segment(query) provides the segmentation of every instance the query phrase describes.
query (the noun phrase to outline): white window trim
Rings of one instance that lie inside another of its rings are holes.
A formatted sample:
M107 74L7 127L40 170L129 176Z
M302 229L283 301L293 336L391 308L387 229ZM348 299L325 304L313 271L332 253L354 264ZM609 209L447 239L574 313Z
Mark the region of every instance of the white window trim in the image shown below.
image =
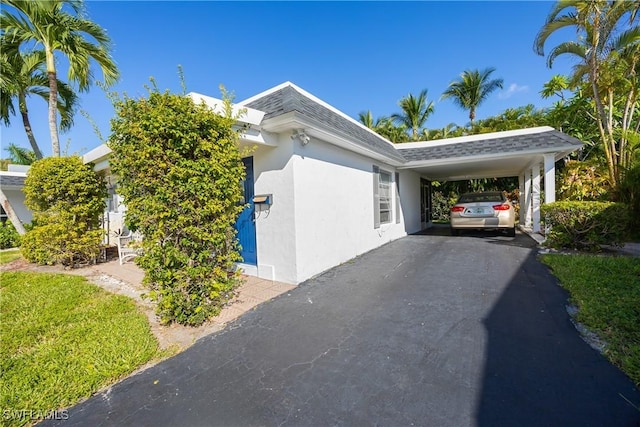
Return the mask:
M396 219L396 189L396 181L394 172L374 165L373 169L374 217L374 229L379 229L393 224ZM383 211L381 210L382 202L381 192L382 188L381 183L382 182L381 177L382 173L388 176L388 208L384 211L388 211L388 219L383 222L381 219Z

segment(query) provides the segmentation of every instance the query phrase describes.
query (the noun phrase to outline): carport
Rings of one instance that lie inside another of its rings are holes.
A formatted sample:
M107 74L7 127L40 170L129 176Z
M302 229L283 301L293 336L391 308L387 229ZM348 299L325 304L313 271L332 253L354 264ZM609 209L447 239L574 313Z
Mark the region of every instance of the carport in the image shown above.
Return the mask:
M399 144L395 146L408 161L398 168L414 170L430 180L451 181L485 178L518 177L520 190L520 224L534 232L540 232L540 208L542 201L541 193L544 188L544 203L551 203L555 201L555 163L581 147L583 143L579 140L556 130L551 127L546 126L519 130L491 133L432 141Z

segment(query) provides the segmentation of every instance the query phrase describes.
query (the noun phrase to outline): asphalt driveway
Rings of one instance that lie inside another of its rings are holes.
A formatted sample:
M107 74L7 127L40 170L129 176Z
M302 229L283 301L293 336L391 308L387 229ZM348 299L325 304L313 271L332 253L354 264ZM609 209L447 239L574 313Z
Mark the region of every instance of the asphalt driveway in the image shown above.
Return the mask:
M519 233L514 239L495 234L464 233L460 238L437 234L409 236L350 261L249 312L221 332L205 337L181 354L120 383L70 410L70 420L46 422L51 425L176 426L334 425L439 426L640 426L640 394L629 379L580 339L565 310L567 296L544 266L536 260L533 240Z

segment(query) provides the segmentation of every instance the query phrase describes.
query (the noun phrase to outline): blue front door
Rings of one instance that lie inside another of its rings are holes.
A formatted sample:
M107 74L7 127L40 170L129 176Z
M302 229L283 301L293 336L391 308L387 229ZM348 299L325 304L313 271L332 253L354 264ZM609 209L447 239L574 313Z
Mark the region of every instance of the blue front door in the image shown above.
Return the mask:
M236 222L236 227L239 243L241 247L240 253L245 264L257 265L256 234L253 197L254 197L254 185L253 156L242 159L246 172L246 177L243 184L244 196L244 200L248 205L240 214Z

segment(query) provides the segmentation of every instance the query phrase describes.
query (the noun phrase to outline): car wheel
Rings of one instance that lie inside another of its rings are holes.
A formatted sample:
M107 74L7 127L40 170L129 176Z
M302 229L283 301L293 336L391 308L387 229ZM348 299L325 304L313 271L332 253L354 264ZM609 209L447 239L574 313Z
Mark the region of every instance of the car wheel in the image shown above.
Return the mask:
M460 231L454 228L450 228L451 235L454 236L458 236L460 232Z
M516 233L515 225L514 227L507 229L507 236L511 237L515 237Z

